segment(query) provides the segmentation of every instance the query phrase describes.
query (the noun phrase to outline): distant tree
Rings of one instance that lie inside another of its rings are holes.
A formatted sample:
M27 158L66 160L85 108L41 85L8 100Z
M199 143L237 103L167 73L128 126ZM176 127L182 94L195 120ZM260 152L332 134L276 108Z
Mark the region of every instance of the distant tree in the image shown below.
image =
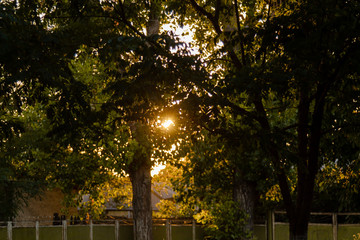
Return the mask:
M90 125L94 118L92 106L94 98L89 91L87 83L80 75L89 73L89 69L76 67L81 73L76 72L71 68L78 63L74 61L85 40L88 44L93 43L98 36L92 35L93 31L85 30L84 26L89 22L72 22L65 18L48 18L57 14L59 9L66 12L60 3L37 1L5 1L0 3L0 42L2 46L0 53L0 62L1 136L1 184L8 203L12 204L2 218L14 217L21 204L28 198L37 194L40 186L59 187L66 193L71 194L81 189L89 191L105 181L109 176L105 168L106 164L98 153L98 146L93 138L84 138ZM66 22L71 23L67 26L58 27Z
M81 93L83 87L75 83L71 77L67 58L68 48L59 48L60 35L47 29L36 11L37 2L27 2L5 1L0 4L0 43L2 47L0 53L0 91L1 105L0 113L1 121L0 125L1 151L1 190L5 197L3 198L6 211L1 212L1 218L6 219L14 217L24 201L35 194L43 184L43 175L38 177L34 166L39 163L34 162L40 154L39 147L44 148L41 144L45 141L45 131L43 127L47 127L48 131L54 130L43 117L47 114L53 121L57 121L52 113L55 107L49 105L54 97L61 100L57 106L58 114L66 118L63 122L67 129L73 129L74 117L87 107L75 93ZM46 109L35 105L40 102Z

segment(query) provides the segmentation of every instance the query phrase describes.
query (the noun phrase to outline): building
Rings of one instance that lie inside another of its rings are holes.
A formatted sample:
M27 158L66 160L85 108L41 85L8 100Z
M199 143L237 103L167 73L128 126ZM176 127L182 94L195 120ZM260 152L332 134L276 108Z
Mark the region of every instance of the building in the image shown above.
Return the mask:
M65 208L63 204L64 196L60 189L54 188L56 189L49 189L41 195L34 198L30 199L27 203L20 211L14 222L33 221L38 220L45 224L47 221L50 226L53 222L54 214L58 214L61 218L62 215L67 219L71 218L68 216L74 216L78 215L78 209L74 208ZM152 211L158 211L157 204L162 200L172 200L175 193L170 187L160 183L154 183L152 187L151 197L152 207ZM107 216L115 217L132 218L132 213L133 211L132 206L121 206L111 199L105 204L105 212ZM83 195L83 202L89 201L89 195Z

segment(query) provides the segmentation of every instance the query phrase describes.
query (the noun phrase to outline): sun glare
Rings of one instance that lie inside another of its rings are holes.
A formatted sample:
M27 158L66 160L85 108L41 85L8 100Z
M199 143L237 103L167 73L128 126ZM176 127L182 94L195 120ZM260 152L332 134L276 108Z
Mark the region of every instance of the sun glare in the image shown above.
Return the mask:
M169 120L164 121L162 124L163 127L167 129L171 126L175 124L174 123L172 120L168 119Z
M152 168L151 173L152 178L153 176L159 174L160 171L166 167L166 165L162 163L156 165Z

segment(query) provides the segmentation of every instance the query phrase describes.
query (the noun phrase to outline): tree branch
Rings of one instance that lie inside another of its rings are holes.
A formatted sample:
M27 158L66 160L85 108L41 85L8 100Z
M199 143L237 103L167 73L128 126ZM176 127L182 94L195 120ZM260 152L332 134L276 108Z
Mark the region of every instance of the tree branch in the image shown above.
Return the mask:
M127 20L123 4L121 1L119 1L120 9L119 11L115 6L113 6L115 11L120 15L120 20L133 31L142 38L144 39L148 39L147 38L145 34L141 32L135 27Z
M214 17L216 22L220 21L219 20L220 12L221 4L221 0L217 0L216 2L215 13Z
M300 125L298 124L294 124L287 126L283 128L280 128L281 131L286 131L291 129L296 128ZM307 125L306 127L308 128L310 126Z
M162 47L159 43L152 41L150 37L146 36L145 34L141 32L134 26L133 26L131 22L130 23L126 17L126 15L125 10L122 2L120 1L119 0L120 9L119 9L114 6L113 6L115 11L119 14L120 18L118 20L125 24L125 25L137 35L141 38L148 42L151 45L157 49L165 56L174 59L173 56L170 51L168 51Z
M245 66L246 65L246 61L244 47L244 38L241 29L240 22L239 18L240 19L238 8L238 1L236 0L234 2L235 10L236 20L238 33L240 41L240 48L242 60L242 64Z
M219 18L220 6L221 1L217 0L216 5L215 14L214 16L209 12L204 9L204 8L197 4L195 0L189 0L190 3L196 11L207 18L212 24L214 28L217 35L221 35L222 33L221 27L220 27L218 19ZM241 69L242 68L242 64L241 62L233 50L232 49L227 51L233 63L237 69ZM226 46L228 42L225 38L224 43Z
M268 7L267 17L266 20L265 24L269 22L270 18L271 8L271 0L269 0ZM266 62L267 52L267 50L265 46L264 52L262 64L262 66L264 66ZM265 29L266 31L266 28Z
M277 176L279 183L280 188L285 204L286 210L289 216L289 218L294 215L294 205L291 197L291 193L286 174L281 161L281 157L278 150L277 151L276 144L269 138L270 145L268 150L270 154L270 159L274 165ZM260 124L263 130L267 132L271 132L271 127L268 120L266 116L266 112L263 104L261 100L261 94L257 94L252 98L254 98L253 102L255 106L255 108L258 113L257 120Z
M195 10L199 12L199 13L203 15L208 19L209 19L215 29L216 32L219 36L222 32L218 21L218 16L216 15L219 15L218 10L219 12L219 8L218 4L220 4L220 1L218 0L217 3L217 8L215 11L215 16L214 16L209 12L204 9L204 8L197 4L195 0L189 0L191 5L193 6Z

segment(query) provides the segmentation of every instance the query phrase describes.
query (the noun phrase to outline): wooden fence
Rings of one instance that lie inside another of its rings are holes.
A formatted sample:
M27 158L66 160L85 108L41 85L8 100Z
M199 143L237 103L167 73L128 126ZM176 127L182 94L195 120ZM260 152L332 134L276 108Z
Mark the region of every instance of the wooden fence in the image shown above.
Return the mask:
M10 222L0 223L0 240L100 240L104 239L111 240L133 240L133 227L131 218L123 221L116 220L108 221L91 221L86 224L71 225L69 221L63 220L60 225L52 225L52 221L29 221L27 225L22 222ZM355 235L360 232L360 213L311 213L311 220L309 224L309 231L308 240L353 240ZM153 240L203 240L205 235L201 226L196 224L194 220L154 220L153 229ZM254 228L254 237L258 240L289 240L289 225L287 222L285 212L271 211L267 216L264 224L257 224Z
M2 223L4 226L0 227L0 240L45 240L49 239L54 240L97 240L101 239L118 240L133 240L133 229L132 224L117 220L113 221L109 221L93 222L91 219L88 224L70 225L69 221L63 220L61 224L52 226L47 222L36 221L34 222L29 222L25 228L22 223L20 227L17 222L7 222L6 224ZM178 240L182 239L197 240L203 239L202 228L196 224L194 220L179 221L173 220L155 220L153 227L154 240Z
M355 235L360 234L360 213L336 213L316 212L312 212L309 225L308 240L353 240ZM283 220L286 213L282 211L271 211L268 215L265 228L266 234L266 240L285 240L289 239L289 224ZM327 219L319 222L312 220L311 219L317 218ZM342 218L341 222L338 218ZM351 217L353 219L351 222Z

